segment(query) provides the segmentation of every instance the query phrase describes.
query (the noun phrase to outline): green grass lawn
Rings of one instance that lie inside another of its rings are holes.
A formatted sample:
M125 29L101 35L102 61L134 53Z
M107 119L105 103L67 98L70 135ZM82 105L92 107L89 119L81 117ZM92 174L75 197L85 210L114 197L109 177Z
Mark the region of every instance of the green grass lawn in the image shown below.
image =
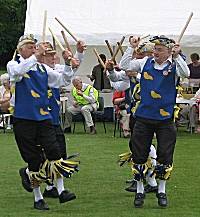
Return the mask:
M1 155L0 162L1 167L0 190L0 217L101 217L196 217L200 217L200 135L186 133L182 130L179 130L178 135L174 163L174 170L171 178L168 183L167 188L169 203L169 207L165 209L158 208L155 194L146 194L144 209L137 209L133 207L133 193L128 193L123 189L126 187L125 180L131 178L130 170L128 166L124 166L124 168L119 168L116 162L119 154L128 150L128 139L119 138L119 133L116 138L113 138L113 124L106 124L108 133L104 134L102 124L97 124L97 135L91 135L83 133L83 129L81 124L77 125L75 134L67 134L68 140L68 149L69 153L80 152L80 171L71 178L65 180L65 186L76 193L77 199L68 203L60 205L57 199L46 199L50 207L50 211L38 211L33 209L33 197L32 193L25 192L21 185L21 181L17 170L25 165L20 156L12 133L6 133L0 132Z

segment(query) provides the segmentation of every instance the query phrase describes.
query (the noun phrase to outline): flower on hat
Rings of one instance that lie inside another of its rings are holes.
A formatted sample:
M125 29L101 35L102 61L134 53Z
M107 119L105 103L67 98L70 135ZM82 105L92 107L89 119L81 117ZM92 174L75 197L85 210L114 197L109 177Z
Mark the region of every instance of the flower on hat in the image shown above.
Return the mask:
M33 43L34 45L37 41L34 37L34 35L32 34L26 34L22 36L21 36L18 41L17 49L19 49L24 45L28 43Z
M166 37L167 36L162 35L160 36L154 36L150 39L148 40L151 42L155 44L156 45L162 45L168 48L172 48L174 46L175 42L174 40Z

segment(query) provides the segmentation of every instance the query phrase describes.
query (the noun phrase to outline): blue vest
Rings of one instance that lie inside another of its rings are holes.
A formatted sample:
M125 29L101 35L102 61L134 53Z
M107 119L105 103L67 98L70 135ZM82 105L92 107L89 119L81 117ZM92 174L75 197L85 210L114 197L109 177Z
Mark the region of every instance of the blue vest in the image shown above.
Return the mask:
M141 74L140 85L141 83L141 90L140 94L141 96L141 100L139 105L135 113L135 116L149 119L158 120L163 120L168 119L173 117L174 106L176 102L176 89L175 78L176 66L174 60L172 64L170 63L162 70L154 69L154 62L152 58L148 58L146 63Z
M60 125L60 104L59 106L60 98L60 93L59 88L51 88L52 94L49 99L50 107L50 111L52 118L52 124L55 125Z
M15 102L14 117L19 118L31 120L40 121L52 118L48 110L49 103L48 94L48 76L45 67L37 65L37 69L35 70L31 70L25 74L20 82L16 82L15 91Z

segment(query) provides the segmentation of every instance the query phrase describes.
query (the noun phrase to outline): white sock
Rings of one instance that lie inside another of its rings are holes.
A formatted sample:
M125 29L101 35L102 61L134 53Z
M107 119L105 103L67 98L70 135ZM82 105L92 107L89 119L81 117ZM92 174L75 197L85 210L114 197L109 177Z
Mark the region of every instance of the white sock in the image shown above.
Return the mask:
M53 185L47 185L46 188L47 191L49 191L53 189L53 187L56 187Z
M144 186L142 181L137 181L137 193L144 193Z
M151 175L153 171L151 170L149 170L147 176L147 178L146 179L148 184L153 187L156 186L157 186L157 183L154 175L152 178L150 175Z
M59 177L58 179L57 177L57 186L58 194L60 195L62 192L63 191L65 190L64 187L63 177Z
M35 187L37 188L33 188L34 198L35 196L35 202L39 201L39 200L43 199L42 192L41 194L40 187Z
M158 191L158 193L165 193L166 180L159 180Z

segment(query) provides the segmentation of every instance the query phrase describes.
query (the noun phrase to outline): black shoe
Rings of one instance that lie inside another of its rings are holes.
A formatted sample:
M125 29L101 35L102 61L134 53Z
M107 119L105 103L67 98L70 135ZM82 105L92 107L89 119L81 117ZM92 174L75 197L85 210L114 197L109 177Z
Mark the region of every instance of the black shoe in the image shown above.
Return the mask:
M167 195L164 193L157 193L156 195L158 199L158 205L162 207L167 207L168 204L167 199Z
M56 187L54 187L50 190L46 190L46 188L43 194L44 197L53 198L58 198L59 196L58 192Z
M137 188L137 182L135 181L133 181L131 185L129 187L125 188L126 191L131 192L136 192Z
M145 194L146 193L155 192L156 194L158 190L158 186L152 186L148 184L144 187Z
M26 172L26 168L21 168L19 171L19 173L21 177L22 185L26 191L31 192L33 191L29 178Z
M49 210L48 204L42 199L36 202L34 202L34 208L40 210Z
M62 191L62 192L59 196L59 201L60 203L64 203L68 201L70 201L76 199L76 195L73 193L67 190L66 190Z
M136 193L135 196L134 202L134 206L137 208L141 208L142 207L144 203L145 195L144 193Z

